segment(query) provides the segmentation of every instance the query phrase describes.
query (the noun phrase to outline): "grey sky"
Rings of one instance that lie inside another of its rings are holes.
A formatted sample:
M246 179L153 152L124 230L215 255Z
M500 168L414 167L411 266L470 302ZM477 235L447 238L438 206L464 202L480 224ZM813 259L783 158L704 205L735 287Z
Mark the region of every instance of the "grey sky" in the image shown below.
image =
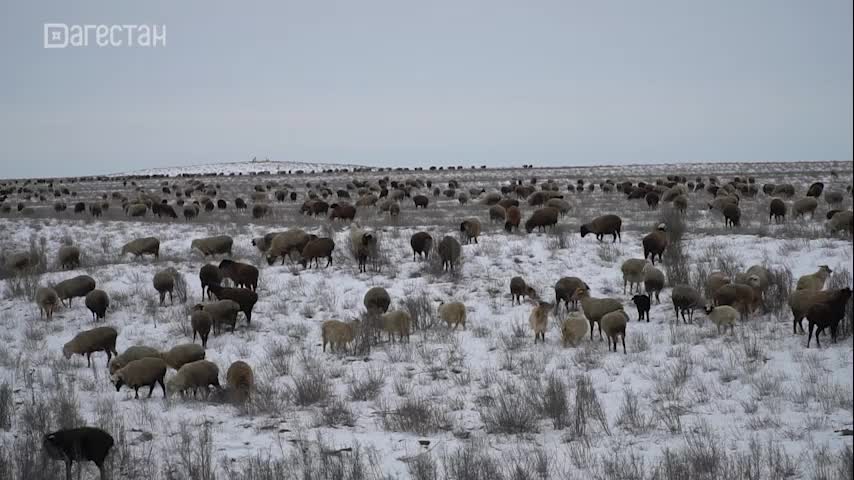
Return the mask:
M393 166L442 164L557 165L710 161L852 160L852 2L848 0L790 1L435 1L320 1L255 3L196 1L5 1L0 6L0 177L96 174L154 167L243 160L255 155L276 160L319 161ZM44 22L166 24L166 48L104 48L42 49Z

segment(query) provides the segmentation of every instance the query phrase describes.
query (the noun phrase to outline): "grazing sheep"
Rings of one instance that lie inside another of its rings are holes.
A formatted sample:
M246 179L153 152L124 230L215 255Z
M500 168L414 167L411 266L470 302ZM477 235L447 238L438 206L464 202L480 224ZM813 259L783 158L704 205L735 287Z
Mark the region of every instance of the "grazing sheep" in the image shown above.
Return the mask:
M595 298L590 296L589 289L585 288L578 288L573 296L577 300L581 302L582 310L589 322L590 327L591 341L593 338L593 330L594 324L599 324L600 341L602 339L602 326L600 322L601 318L606 314L618 310L622 310L622 304L618 299L604 298Z
M814 214L818 206L818 201L813 197L806 197L797 200L793 203L792 208L793 215L795 219L799 218L809 213L811 219L814 218Z
M267 204L261 203L254 204L251 212L254 219L258 219L262 218L266 216L270 213L270 208Z
M562 324L561 329L562 338L564 347L569 346L576 347L587 333L588 329L588 322L584 316L577 312L572 312L569 316Z
M574 310L577 310L578 306L577 304L578 300L574 296L577 289L581 288L590 290L587 284L577 277L563 277L554 285L555 297L555 316L559 313L560 302L563 301L568 312L570 309L570 302Z
M632 292L633 287L637 286L638 293L640 290L640 286L644 278L644 271L648 263L646 259L629 259L624 261L621 267L624 283L624 295L626 292L626 286L629 285L629 293Z
M426 209L429 204L429 198L423 195L416 195L413 199L414 204L416 209L420 207Z
M20 252L10 255L5 261L7 269L20 272L35 266L38 262L35 258L31 257L29 253L25 252Z
M466 330L466 318L467 314L465 305L461 302L452 302L448 303L441 303L438 308L438 314L441 319L445 321L449 328L453 325L455 331L458 325L462 325L463 329Z
M224 235L195 239L191 243L191 250L198 250L205 258L209 255L224 254L231 256L232 252L233 239L230 236Z
M62 270L66 268L71 269L79 267L80 263L80 249L76 246L63 246L59 249L58 256L58 262Z
M221 333L222 325L230 325L232 334L234 332L236 324L237 315L241 310L239 304L232 300L222 300L205 304L197 304L193 309L201 309L211 314L213 322L213 330L215 334Z
M656 254L659 258L659 261L663 261L663 254L669 243L666 231L666 227L664 224L660 224L655 231L648 234L642 239L642 244L644 252L644 259L651 257L652 264L654 265Z
M649 322L649 314L651 307L651 301L649 296L645 294L635 295L632 297L632 301L635 305L637 309L638 313L638 321L642 321L645 317L648 324Z
M518 231L519 226L521 222L521 212L518 206L510 206L505 208L505 226L504 224L505 231L510 232L515 228Z
M78 297L83 297L91 291L95 289L96 283L94 279L87 275L81 275L60 282L53 287L58 296L61 301L68 300L68 306L70 307L73 298Z
M832 342L836 343L837 337L837 331L839 322L845 317L847 305L850 300L852 293L851 289L847 287L842 289L828 291L827 300L819 303L814 303L807 312L809 334L808 338L807 347L808 349L811 340L814 327L818 326L815 336L818 348L820 348L819 334L826 328L830 326Z
M89 309L93 316L93 320L104 319L106 311L109 305L109 297L105 291L99 289L95 289L86 294L85 299L85 306Z
M127 215L133 217L143 217L146 215L148 207L144 204L132 204L127 206Z
M683 323L693 323L693 314L695 309L702 306L701 297L699 293L692 287L684 284L680 284L673 287L671 294L671 298L676 314L677 324L681 313ZM686 312L689 314L686 322Z
M787 208L786 204L783 200L778 198L774 198L770 203L769 210L769 223L773 219L776 223L785 222L785 217L787 213Z
M246 362L238 360L232 363L227 370L226 375L226 384L230 392L234 393L233 400L242 403L249 399L250 394L254 387L254 374L252 369Z
M490 223L500 222L504 222L506 218L506 212L505 208L499 205L494 205L489 208L488 212Z
M801 276L798 280L796 286L796 290L807 290L818 291L823 289L826 281L829 276L833 271L826 265L820 265L818 270L815 273Z
M840 231L847 232L854 234L854 212L849 210L847 211L841 211L837 212L828 220L827 227L831 234L834 234Z
M706 293L705 291L707 297L713 297L714 293L720 288L725 285L732 283L732 281L728 275L723 272L712 272L708 277L706 283Z
M109 371L111 375L113 374L134 360L138 360L144 358L154 358L161 359L160 353L156 348L139 345L129 347L120 354L116 355L109 363Z
M175 279L178 273L173 267L169 267L156 273L153 278L153 286L159 295L160 305L164 304L165 299L167 292L169 295L170 303L173 303L173 293L175 285Z
M457 240L450 236L444 236L438 246L438 252L442 262L442 267L443 271L447 270L454 271L455 265L460 257L461 251L461 246Z
M660 201L660 195L654 191L649 191L644 197L649 209L653 210L657 208Z
M643 281L646 295L650 295L654 294L656 302L660 304L660 293L663 289L665 284L665 277L662 271L650 265L647 265L644 270Z
M734 204L725 204L722 210L723 215L725 219L725 227L739 227L740 225L741 212L739 206Z
M213 323L213 318L209 312L204 310L201 305L196 305L191 313L191 327L193 331L193 344L195 341L197 333L198 334L202 343L202 347L206 349L207 342Z
M839 191L829 191L824 194L825 201L830 205L835 205L840 203L844 200L844 196L843 192Z
M336 203L330 206L331 211L329 217L329 219L333 221L337 219L348 220L352 221L355 217L356 213L356 208L352 205L345 203L340 204Z
M47 287L41 287L36 290L35 301L38 306L39 306L40 316L44 316L49 319L52 318L53 313L60 301L59 297L54 289Z
M352 224L350 231L350 236L351 246L358 263L360 273L367 271L367 262L369 258L374 259L377 253L377 237L375 233L364 230L357 224Z
M250 289L256 292L258 283L259 271L255 266L246 263L231 261L233 260L225 259L219 263L218 269L221 273L223 278L228 278L232 280L236 286ZM215 282L218 284L222 282Z
M569 202L560 198L552 198L547 200L545 204L546 207L557 209L561 216L566 215L572 208Z
M380 321L383 331L388 334L389 341L394 342L394 334L398 333L401 343L405 337L408 344L409 340L411 320L410 314L405 311L401 310L393 310L382 315Z
M591 222L581 225L580 230L582 239L589 233L595 234L597 240L601 242L604 235L609 234L613 236L612 244L616 242L619 237L621 242L621 231L622 221L620 217L612 214L608 214L596 218Z
M242 288L229 288L218 285L210 285L208 288L218 300L234 300L239 306L241 311L245 314L247 321L247 325L251 324L252 311L258 300L258 294L250 289Z
M429 258L429 254L433 244L433 238L429 233L422 231L416 233L411 236L410 242L413 252L413 261L415 261L416 253L420 259L422 255L425 260Z
M323 237L325 238L319 238L309 241L303 249L301 254L302 258L300 262L303 267L310 268L313 260L319 269L319 259L324 258L328 259L326 267L332 266L332 254L335 247L334 241L330 238Z
M89 461L93 462L98 469L101 480L107 480L107 473L104 462L114 444L114 439L110 434L98 428L90 427L79 427L60 430L44 436L42 444L47 457L65 462L66 470L66 480L72 480L72 465L74 461L82 462Z
M761 296L760 281L757 275L750 275L747 280L747 284L735 283L725 285L716 291L714 297L714 305L728 305L733 306L740 311L742 320L746 320L747 316L756 310L760 302Z
M608 339L608 347L610 352L612 342L614 348L613 352L617 352L617 338L621 339L624 352L626 354L625 340L626 332L626 326L628 322L628 315L621 309L606 313L600 320L600 328L604 330Z
M517 276L512 278L510 282L511 304L515 303L521 305L521 299L523 296L535 300L539 299L538 295L533 287L527 285L525 281L522 277Z
M706 304L705 311L708 317L717 327L719 335L723 326L724 331L728 325L731 330L731 334L734 334L734 327L740 314L736 309L728 305L722 305L715 307Z
M790 198L795 195L795 187L791 184L779 184L774 186L774 188L771 194L773 196L783 196L787 198Z
M545 232L548 227L552 227L552 230L557 225L558 219L560 213L558 209L551 207L547 207L536 210L525 223L525 228L527 233L532 233L535 228Z
M383 287L373 287L367 291L363 299L363 303L366 309L369 314L381 314L387 312L391 301L389 294Z
M135 259L145 254L152 254L156 260L159 258L159 253L160 241L154 237L146 237L133 240L125 244L121 250L121 257L128 253L134 254Z
M465 244L469 244L473 239L475 243L478 243L478 237L481 231L481 224L479 220L475 218L471 218L463 221L460 225L460 231L464 233Z
M202 346L192 343L188 344L182 344L175 346L169 350L160 353L160 357L172 369L178 370L184 365L188 363L204 359L206 356L205 350Z
M207 264L201 267L199 275L201 285L202 297L204 301L206 289L208 298L210 301L212 293L209 288L212 285L220 285L223 279L223 275L221 271L217 266L211 264Z
M118 333L113 327L96 327L96 328L80 332L73 338L63 346L63 354L66 359L70 359L73 354L85 355L87 359L87 366L91 368L91 354L94 352L104 351L107 355L108 364L111 359L113 354L117 354L115 346Z
M183 215L187 221L198 216L199 210L198 206L190 204L192 205L185 205L183 208Z
M552 308L551 304L543 302L539 302L537 306L532 310L529 319L529 324L535 335L535 345L540 338L545 344L545 335L548 325L548 317L549 313Z
M219 370L216 364L207 360L198 360L182 365L178 371L167 383L169 393L181 393L183 397L185 391L189 389L193 390L193 398L201 387L207 394L210 384L220 390L219 375Z
M321 333L323 345L323 351L326 352L326 345L330 343L330 351L334 351L337 347L339 350L346 347L356 336L360 322L357 320L348 323L335 320L326 320L321 326Z
M138 399L138 391L140 387L147 386L150 388L148 396L150 399L156 384L160 384L165 398L166 394L166 388L163 381L167 371L167 364L163 359L151 357L145 357L131 361L110 376L118 392L124 384L135 390L135 398Z
M684 194L679 194L673 201L673 206L679 213L683 214L687 211L688 205L688 197Z
M279 234L285 232L270 232L261 237L259 237L252 239L251 244L258 249L261 254L266 253L271 247L272 241L275 236Z
M761 265L752 265L743 274L741 273L736 275L735 283L751 284L750 277L755 275L758 280L758 291L762 297L770 285L772 274L768 269Z

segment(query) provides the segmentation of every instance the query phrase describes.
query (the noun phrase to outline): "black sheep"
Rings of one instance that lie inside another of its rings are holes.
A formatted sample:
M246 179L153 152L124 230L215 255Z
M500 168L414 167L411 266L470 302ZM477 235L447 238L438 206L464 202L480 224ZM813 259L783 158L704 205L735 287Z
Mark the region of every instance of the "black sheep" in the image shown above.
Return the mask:
M645 294L635 295L632 299L633 303L635 304L639 315L638 321L642 321L645 317L648 324L649 322L649 313L651 306L651 301L649 296Z
M66 480L72 480L71 469L73 461L91 461L95 463L99 470L102 480L107 478L104 468L104 462L114 443L113 437L101 429L90 427L80 427L71 429L61 430L45 435L43 442L43 447L48 457L64 461L66 465Z
M245 315L247 320L247 324L251 323L252 310L258 299L258 294L249 289L243 288L231 288L223 287L218 284L213 284L208 286L208 290L214 294L218 300L232 300L240 305L240 309Z
M807 311L807 317L809 324L809 328L807 348L809 348L810 341L812 337L814 325L818 327L815 336L817 345L820 349L819 335L825 328L830 327L832 341L835 343L837 338L837 330L839 322L844 318L848 302L851 297L852 291L847 287L833 292L829 301L825 303L816 303Z

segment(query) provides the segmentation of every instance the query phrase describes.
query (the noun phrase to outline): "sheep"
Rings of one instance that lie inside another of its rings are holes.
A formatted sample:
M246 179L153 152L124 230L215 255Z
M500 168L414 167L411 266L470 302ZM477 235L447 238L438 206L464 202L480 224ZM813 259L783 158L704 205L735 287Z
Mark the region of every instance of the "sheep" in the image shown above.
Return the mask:
M673 201L673 207L678 211L683 214L687 211L688 205L688 197L684 194L679 194Z
M649 322L649 314L651 307L651 301L649 296L645 294L639 294L632 297L632 301L635 305L637 309L638 313L638 321L642 321L645 317L648 324Z
M469 244L473 239L475 243L478 243L478 237L481 231L481 224L479 220L475 218L471 218L463 221L460 225L460 231L464 233L465 244Z
M211 264L207 264L202 266L199 273L202 295L202 300L204 300L206 289L208 298L210 300L212 294L209 288L210 285L220 285L222 281L223 277L221 270L216 266Z
M133 204L127 206L126 212L128 216L135 217L143 217L146 215L148 207L144 204L139 203Z
M438 252L442 262L442 267L443 271L447 270L454 271L455 265L460 257L461 251L461 246L455 238L448 236L444 236L438 246Z
M735 283L750 284L750 276L756 276L758 280L758 292L762 297L770 285L772 274L768 269L761 265L753 265L744 272L736 275Z
M221 300L206 304L197 304L193 309L200 309L210 313L213 323L213 330L215 334L221 333L222 325L230 325L232 334L235 329L237 313L241 311L240 305L236 302L232 300Z
M529 317L529 324L535 335L535 345L540 338L545 344L545 335L548 325L548 318L549 312L552 308L551 304L543 302L539 302L538 305L533 308Z
M522 277L516 276L511 279L510 282L511 304L517 303L521 306L521 299L523 296L535 300L539 299L538 295L533 287L527 285L525 281Z
M93 316L93 320L104 319L106 311L109 306L109 297L105 291L99 289L95 289L86 294L85 299L85 306L89 309Z
M255 266L246 263L231 261L233 260L225 259L219 263L218 269L221 273L223 278L228 278L232 280L236 286L251 289L253 292L257 290L259 271ZM215 282L218 284L222 282Z
M552 227L553 230L557 224L560 211L558 209L551 207L545 207L535 211L525 223L525 228L527 233L532 233L535 228L539 230L545 231L548 227Z
M159 294L160 305L164 304L165 299L167 292L169 295L170 303L173 303L173 292L175 285L175 279L178 273L173 267L169 267L158 272L154 275L152 283L154 288Z
M725 204L722 210L723 215L725 219L725 227L736 227L740 226L741 211L738 205L732 204Z
M796 290L807 290L818 291L822 290L827 279L833 271L826 265L820 265L818 270L815 273L801 276L798 280L796 286Z
M212 385L221 390L219 379L219 370L216 364L207 360L197 360L183 365L178 371L167 383L167 389L170 393L181 393L182 397L187 389L192 389L194 398L199 388L208 391L208 386Z
M360 324L358 320L349 323L336 320L326 320L321 326L321 334L323 345L323 351L326 352L326 345L330 343L330 351L344 347L354 339L358 331Z
M216 236L196 239L191 241L191 250L198 250L205 258L209 255L223 254L232 255L232 251L233 239L229 236L225 235Z
M413 252L413 260L414 262L417 254L419 258L423 257L426 261L429 257L429 254L433 244L433 237L427 232L422 231L416 233L411 236L410 242Z
M844 196L843 192L839 191L827 191L824 195L825 201L830 205L835 205L840 203L844 200Z
M197 333L198 334L202 343L202 347L206 349L207 342L213 323L213 318L209 312L204 310L199 304L193 310L190 317L191 323L191 327L193 331L193 344L195 341Z
M251 244L257 248L260 253L264 254L270 249L273 238L277 235L285 232L270 232L261 237L259 237L252 239Z
M23 271L33 267L39 262L27 252L19 252L11 255L7 258L5 263L8 270Z
M733 306L740 311L742 320L745 320L749 314L755 311L759 304L761 296L759 276L754 275L750 275L747 280L747 284L739 283L734 283L725 285L716 291L713 298L715 305L728 305Z
M74 297L83 297L91 291L95 289L96 283L94 279L87 275L80 275L60 282L53 287L61 301L68 301L69 308Z
M656 303L660 303L660 293L663 289L665 284L665 277L662 271L650 265L647 265L644 270L643 277L644 288L647 295L655 294Z
M188 344L180 344L160 353L160 358L164 360L169 367L178 371L184 365L188 363L204 359L206 358L205 350L202 346L192 343Z
M510 232L515 228L518 231L519 226L521 222L521 212L518 206L512 206L508 207L505 207L505 226L504 224L505 231Z
M229 288L218 285L210 285L208 288L218 300L234 300L239 306L241 311L245 314L247 321L247 325L251 324L252 311L258 300L258 294L250 289L242 288Z
M852 290L848 287L841 289L828 291L827 300L822 302L813 304L807 312L809 334L808 338L807 347L808 349L812 336L814 327L818 326L815 336L818 348L820 348L819 334L826 328L830 326L832 342L836 343L838 324L845 317L847 305L852 295Z
M490 223L501 222L505 221L506 217L506 212L505 208L499 205L494 205L489 208L488 212Z
M584 316L577 312L572 312L569 316L562 324L561 329L562 338L564 347L569 345L575 347L583 338L587 334L588 326L588 322Z
M367 291L363 299L363 303L366 309L369 314L379 314L387 312L391 301L389 294L383 287L373 287Z
M796 200L792 206L793 217L797 219L809 213L811 219L814 218L814 213L818 206L818 201L813 197L807 197Z
M584 314L589 322L590 327L591 341L593 338L593 328L595 323L599 324L600 341L602 339L602 330L601 319L604 315L613 311L623 309L622 304L618 299L604 298L595 298L590 296L589 289L585 288L578 288L573 296L576 300L580 301Z
M466 330L466 320L467 314L465 305L461 302L454 302L446 303L442 302L438 308L438 314L441 319L446 322L449 328L453 325L455 331L458 325L462 325L463 329Z
M64 344L62 351L65 358L70 359L73 354L85 355L87 359L87 367L91 367L91 353L103 350L107 355L107 365L114 354L118 354L115 348L118 333L113 327L96 327L96 328L80 332L68 342Z
M552 198L547 200L545 204L546 207L557 209L560 215L562 216L568 213L572 209L570 203L560 198Z
M110 376L118 392L124 384L135 390L135 398L139 399L138 392L139 388L143 386L150 386L148 397L151 397L156 384L160 384L165 398L166 394L166 387L163 382L167 371L167 364L162 358L148 357L144 357L139 359L128 362L129 363Z
M619 237L621 242L621 232L622 220L618 215L608 214L596 218L591 222L581 225L580 230L582 239L589 233L595 234L597 240L601 242L605 234L610 234L614 237L612 243L616 242Z
M787 205L783 200L778 198L774 198L770 203L769 208L769 223L773 219L776 223L785 222L785 217L787 213Z
M416 209L420 207L426 209L429 204L429 198L423 195L417 195L413 197L413 202L415 206Z
M57 262L63 270L67 268L72 269L79 267L80 263L80 249L76 246L63 246L59 249Z
M701 306L701 295L692 287L684 284L680 284L673 287L671 294L671 298L676 314L677 325L681 314L683 323L693 323L693 315L695 308ZM687 311L688 317L687 322L685 314Z
M572 303L573 309L577 310L578 306L577 301L574 297L576 290L580 288L589 289L586 283L576 277L563 277L554 285L555 297L555 314L559 313L560 302L563 301L568 312L570 309L570 303Z
M717 271L710 274L707 279L705 288L707 288L705 292L707 297L712 297L717 290L721 287L728 284L732 283L732 281L726 273Z
M254 219L259 219L264 217L269 214L270 208L267 204L261 203L254 204L251 212Z
M40 312L40 317L44 316L49 319L52 318L53 313L60 301L58 295L54 289L47 287L41 287L36 290L35 301L39 308Z
M400 310L394 310L386 313L380 317L380 321L383 331L387 333L390 341L394 343L394 333L398 334L401 342L403 342L403 338L405 337L408 344L409 340L411 321L411 316L406 311Z
M655 264L655 258L658 254L659 261L663 261L663 254L669 243L666 231L666 227L664 224L660 224L655 231L650 233L643 237L642 242L644 253L644 259L650 257L653 265Z
M825 186L823 182L813 182L808 188L806 195L808 197L820 197L823 191Z
M156 260L159 258L160 241L154 237L146 237L133 240L125 244L121 250L121 257L130 252L136 258L146 254L152 254Z
M604 329L608 340L608 346L609 352L613 341L614 352L617 352L617 337L621 339L624 352L626 354L625 338L626 334L626 326L628 322L628 315L621 309L609 312L601 317L600 322L600 328Z
M324 258L328 259L326 267L332 266L332 254L335 247L334 241L330 238L323 237L325 238L319 238L309 241L303 249L301 254L302 258L300 262L303 267L310 268L313 260L319 269L319 259Z
M230 392L234 394L234 400L240 402L248 400L251 392L254 387L254 374L252 369L246 362L238 360L232 363L227 370L226 375L226 384Z
M621 267L624 283L624 295L626 292L626 286L629 285L629 293L631 293L634 286L637 285L638 293L640 290L640 286L643 281L645 268L648 263L646 259L629 259L624 261Z
M834 234L840 231L846 231L854 234L854 212L849 210L847 211L840 211L831 216L827 223L827 227L831 234Z
M152 347L139 345L128 347L126 350L112 358L108 365L110 374L113 374L134 360L138 360L144 358L154 358L161 359L160 352L156 349Z
M376 257L377 245L377 237L375 233L364 230L357 224L352 224L350 231L350 236L351 246L358 263L360 273L367 271L367 259Z
M724 331L728 325L731 330L731 334L734 334L734 329L736 322L740 314L736 309L728 305L722 305L714 307L711 305L706 305L705 310L708 317L717 327L719 335L723 326Z
M356 213L356 208L352 205L345 203L340 204L335 203L330 206L331 211L329 215L329 219L333 221L337 219L348 220L352 221L355 217Z
M74 461L82 462L87 461L93 462L98 469L101 480L107 480L107 473L104 462L115 442L112 436L100 428L82 427L59 430L44 436L42 446L48 458L65 461L66 471L66 480L72 480L72 465Z

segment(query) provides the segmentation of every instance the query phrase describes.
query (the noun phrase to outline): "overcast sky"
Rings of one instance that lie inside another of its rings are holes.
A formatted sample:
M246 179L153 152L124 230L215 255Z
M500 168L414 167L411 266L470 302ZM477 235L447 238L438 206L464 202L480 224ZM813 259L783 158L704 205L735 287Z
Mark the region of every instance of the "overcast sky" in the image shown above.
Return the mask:
M154 167L246 160L251 158L393 166L444 164L535 165L578 165L696 161L852 160L852 0L785 1L468 1L280 1L263 4L233 1L158 1L4 0L0 6L0 177L99 174ZM43 23L92 24L165 24L167 35L164 48L87 48L43 49Z

